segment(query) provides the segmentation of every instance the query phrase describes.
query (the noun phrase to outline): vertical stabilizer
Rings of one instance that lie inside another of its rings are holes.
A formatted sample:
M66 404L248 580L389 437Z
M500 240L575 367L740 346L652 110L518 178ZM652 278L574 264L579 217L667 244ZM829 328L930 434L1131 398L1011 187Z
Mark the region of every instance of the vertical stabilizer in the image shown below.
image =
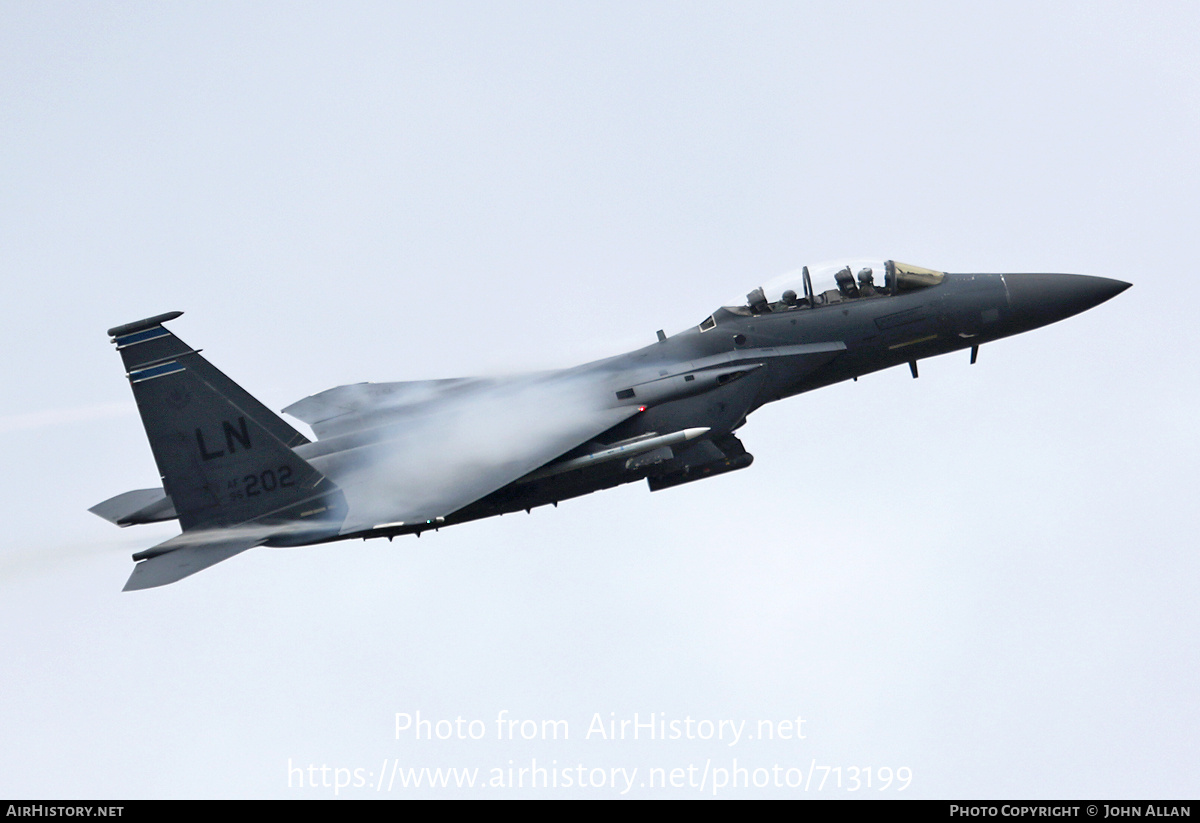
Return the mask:
M335 485L293 452L292 447L309 441L217 369L162 325L183 313L172 312L108 330L120 352L165 489L175 507L184 531L220 528L249 523L280 526L282 535L292 531L298 543L304 533L320 530L319 523L344 516L344 499Z

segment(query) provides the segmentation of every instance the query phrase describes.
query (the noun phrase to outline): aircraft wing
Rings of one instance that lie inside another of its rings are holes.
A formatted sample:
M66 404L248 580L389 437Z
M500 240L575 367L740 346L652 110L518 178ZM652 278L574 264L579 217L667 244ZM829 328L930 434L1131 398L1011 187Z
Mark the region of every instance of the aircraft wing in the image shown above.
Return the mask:
M156 587L175 582L249 549L263 544L269 535L261 530L247 531L234 528L227 531L214 530L186 532L134 556L139 561L123 589L129 591Z
M423 408L460 404L464 401L479 400L509 388L532 387L539 375L524 375L506 380L502 378L464 378L376 383L366 382L335 387L302 399L283 409L286 413L310 425L318 438L323 440L378 425L390 416L419 413Z
M505 486L640 412L638 405L612 406L607 388L584 376L537 375L501 380L432 381L416 384L365 384L341 387L301 401L284 410L311 424L322 440L296 450L345 493L349 510L340 533L348 534L388 525L431 524Z

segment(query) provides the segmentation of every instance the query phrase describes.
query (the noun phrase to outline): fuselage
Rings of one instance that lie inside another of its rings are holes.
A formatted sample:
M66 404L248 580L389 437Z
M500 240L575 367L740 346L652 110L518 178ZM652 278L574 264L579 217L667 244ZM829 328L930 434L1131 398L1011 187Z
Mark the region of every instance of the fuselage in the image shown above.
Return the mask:
M637 404L645 410L605 434L601 440L563 456L566 460L590 448L704 426L709 431L704 444L662 453L661 461L614 461L546 478L518 480L444 519L445 525L539 506L625 483L649 479L652 490L747 466L753 460L733 434L751 412L767 403L888 368L910 363L915 377L917 360L970 348L1063 319L1105 301L1130 285L1121 281L1082 275L1058 274L960 274L932 272L912 288L863 288L830 290L801 299L722 307L700 324L635 351L568 370L564 374L593 375L615 403ZM421 531L419 527L394 532Z

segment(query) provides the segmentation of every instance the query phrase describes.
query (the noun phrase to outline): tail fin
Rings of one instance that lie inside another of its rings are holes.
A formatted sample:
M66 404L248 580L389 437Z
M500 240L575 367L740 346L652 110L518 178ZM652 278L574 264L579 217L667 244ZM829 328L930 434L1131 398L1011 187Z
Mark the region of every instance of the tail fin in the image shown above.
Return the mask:
M308 531L307 525L345 515L344 497L335 485L292 451L293 447L310 441L237 385L161 324L180 316L182 312L172 312L108 330L121 355L165 490L173 503L183 530L218 529L247 523L288 525L299 533ZM305 542L298 533L295 542Z

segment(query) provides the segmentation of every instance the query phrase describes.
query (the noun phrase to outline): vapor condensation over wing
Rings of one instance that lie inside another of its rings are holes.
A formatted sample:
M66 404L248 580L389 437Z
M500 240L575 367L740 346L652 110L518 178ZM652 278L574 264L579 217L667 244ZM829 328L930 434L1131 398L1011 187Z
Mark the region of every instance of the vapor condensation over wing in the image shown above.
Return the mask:
M310 423L319 436L334 435L298 451L345 492L349 509L343 533L387 523L418 523L445 516L520 477L636 413L636 407L613 408L607 401L604 375L586 372L557 376L535 375L505 379L465 379L418 383L348 386L301 401L285 410Z

